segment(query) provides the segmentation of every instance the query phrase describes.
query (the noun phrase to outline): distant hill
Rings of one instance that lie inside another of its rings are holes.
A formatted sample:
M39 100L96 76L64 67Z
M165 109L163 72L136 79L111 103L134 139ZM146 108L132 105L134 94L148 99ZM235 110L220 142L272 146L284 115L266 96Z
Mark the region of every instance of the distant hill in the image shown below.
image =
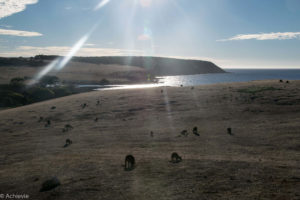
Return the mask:
M158 76L169 75L190 75L194 74L217 73L224 73L226 72L213 63L208 61L194 60L177 59L173 58L153 57L140 57L118 56L114 56L112 57L76 57L72 58L72 61L85 63L100 64L105 64L109 65L112 64L134 66L143 68L149 72L153 74ZM23 57L15 58L0 58L0 66L44 66L50 61L54 59L58 58L58 56L51 56L39 55L34 57L28 58L21 58Z

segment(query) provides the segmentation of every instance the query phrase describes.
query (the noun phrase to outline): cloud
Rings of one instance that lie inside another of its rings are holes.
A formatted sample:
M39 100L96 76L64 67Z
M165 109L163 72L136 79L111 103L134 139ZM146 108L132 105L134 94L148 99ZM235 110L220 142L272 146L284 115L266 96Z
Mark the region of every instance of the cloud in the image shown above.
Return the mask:
M25 57L29 57L41 54L48 55L59 55L63 56L68 54L70 51L72 47L64 46L52 46L44 47L24 46L18 46L14 51L6 52L0 52L0 56L5 57L17 57L21 56ZM76 56L122 56L135 55L139 56L143 55L144 52L140 50L119 49L107 48L96 48L82 47L76 54Z
M27 5L32 4L38 3L38 0L0 0L0 19L14 14L20 12L24 11L25 10Z
M276 33L269 33L251 34L240 34L230 38L226 39L216 40L219 41L227 41L244 40L249 40L253 39L258 40L281 40L296 39L300 39L300 32L278 32Z
M43 34L36 32L23 31L17 30L16 30L0 29L0 35L8 35L12 36L27 37L31 37L42 36Z

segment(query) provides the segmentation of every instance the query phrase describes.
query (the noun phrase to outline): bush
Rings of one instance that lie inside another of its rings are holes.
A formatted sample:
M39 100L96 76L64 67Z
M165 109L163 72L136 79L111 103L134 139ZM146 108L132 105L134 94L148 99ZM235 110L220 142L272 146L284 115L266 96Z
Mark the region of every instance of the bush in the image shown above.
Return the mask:
M55 97L55 93L51 90L47 88L39 87L35 87L31 88L26 92L28 96L29 100L30 101L32 102L36 102L50 99Z
M25 97L21 94L10 91L1 91L0 94L0 106L3 107L13 107L25 105L26 101Z
M104 78L104 79L101 80L99 84L103 85L107 85L110 84L110 81Z
M40 80L40 84L43 86L52 85L58 84L60 82L58 77L54 76L45 76Z
M10 81L10 84L23 83L24 82L24 78L18 77L14 77L16 78L12 78Z
M68 88L64 87L57 87L50 89L55 93L55 97L61 97L65 96L73 94L72 93Z
M10 80L9 89L13 91L18 93L22 93L25 89L25 87L24 78L16 77L14 78L13 78Z

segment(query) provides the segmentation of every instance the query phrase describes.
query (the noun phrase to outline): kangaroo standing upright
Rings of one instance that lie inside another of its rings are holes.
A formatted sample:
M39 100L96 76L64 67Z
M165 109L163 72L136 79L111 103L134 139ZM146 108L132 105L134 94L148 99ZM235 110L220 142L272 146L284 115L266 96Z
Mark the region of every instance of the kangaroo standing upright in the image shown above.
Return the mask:
M128 171L135 169L134 168L135 162L135 158L131 155L127 155L125 159L125 170Z

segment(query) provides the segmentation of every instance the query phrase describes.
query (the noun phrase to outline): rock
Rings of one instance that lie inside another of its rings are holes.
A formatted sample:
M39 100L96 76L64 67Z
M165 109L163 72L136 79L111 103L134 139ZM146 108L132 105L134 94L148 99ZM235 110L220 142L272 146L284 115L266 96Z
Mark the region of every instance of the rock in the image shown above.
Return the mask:
M45 181L45 183L44 181L40 190L40 192L48 191L53 189L62 184L60 182L58 179L59 178L54 177L50 179Z

